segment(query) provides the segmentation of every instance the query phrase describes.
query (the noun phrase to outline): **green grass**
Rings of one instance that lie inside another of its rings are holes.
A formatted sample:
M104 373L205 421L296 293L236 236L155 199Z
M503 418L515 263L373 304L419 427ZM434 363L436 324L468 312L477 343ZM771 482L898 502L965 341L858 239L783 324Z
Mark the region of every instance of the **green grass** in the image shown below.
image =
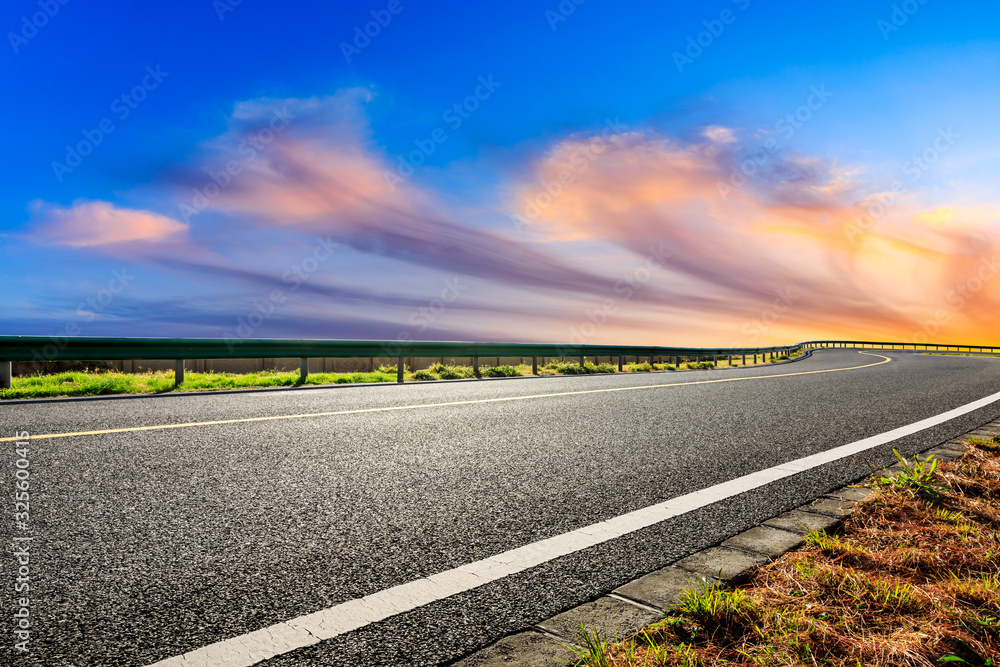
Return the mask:
M99 372L91 373L75 371L46 375L36 375L12 378L12 389L0 390L0 399L19 399L127 394L161 393L176 391L198 391L263 387L297 386L302 384L298 372L266 371L243 374L186 372L184 382L181 387L175 389L173 371L164 371L140 373ZM363 373L316 373L308 375L305 385L315 385L378 382L391 382L397 380L394 367L391 373L381 370Z
M263 371L246 374L185 371L185 382L179 387L174 386L172 371L130 373L102 370L89 371L73 371L17 377L12 379L12 389L0 390L0 400L42 398L201 391L269 387L289 387L302 385L298 371ZM477 374L471 366L437 364L415 371L405 368L404 381L428 381L493 377L509 377L532 375L530 364L482 366ZM396 366L386 365L369 372L337 373L310 373L304 385L395 382L397 378ZM583 367L576 361L554 360L538 368L539 375L571 375L617 373L616 365L585 360ZM699 363L689 362L678 365L660 363L652 365L647 362L623 364L623 372L634 373L688 369L707 370L717 368L709 360Z
M913 498L920 497L928 500L935 501L939 499L942 487L934 483L935 473L939 462L933 455L922 461L915 455L911 465L894 447L893 452L903 467L902 471L892 476L880 476L875 479L876 485L889 486L906 491Z
M578 362L553 361L546 364L543 368L554 372L550 374L561 374L570 375L589 374L616 373L616 368L611 364L596 364L586 361L582 367Z

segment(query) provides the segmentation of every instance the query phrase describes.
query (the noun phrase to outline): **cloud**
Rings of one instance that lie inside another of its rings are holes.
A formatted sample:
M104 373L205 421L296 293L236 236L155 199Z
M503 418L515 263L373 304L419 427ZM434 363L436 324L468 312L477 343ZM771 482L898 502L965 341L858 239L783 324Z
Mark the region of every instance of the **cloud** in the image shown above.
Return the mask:
M732 129L714 125L706 128L703 132L703 136L718 144L728 144L737 142L737 137Z
M189 318L192 325L222 330L264 293L289 287L281 276L310 256L312 239L341 245L344 252L312 276L264 329L295 335L296 328L373 338L406 327L407 319L439 291L442 277L470 277L470 290L426 336L444 336L450 329L465 336L560 342L582 335L589 342L741 346L836 336L908 340L994 338L989 316L1000 304L996 204L962 205L918 191L892 192L856 166L781 150L765 152L739 130L713 124L688 142L641 129L603 138L580 133L560 138L515 178L486 159L479 166L508 207L498 206L484 188L444 195L415 178L387 185L393 162L374 141L366 113L372 91L354 88L324 98L251 100L235 105L223 133L203 142L190 160L174 168L148 201L160 201L159 213L105 202L79 201L68 207L37 203L31 235L38 242L126 256L174 277L137 299L136 310L157 321ZM521 235L508 221L508 211L529 219ZM173 295L183 304L163 315L153 311ZM179 207L165 215L164 200ZM337 324L354 317L351 328Z
M767 153L750 169L746 158L755 148L733 140L735 134L716 126L704 131L705 140L685 143L651 132L633 132L610 139L595 156L593 136L572 136L557 142L533 167L533 178L512 188L510 210L528 215L535 238L552 243L606 242L640 255L652 243L663 243L674 251L665 274L685 292L703 297L724 313L693 306L679 318L692 324L700 319L728 320L727 328L743 330L745 313L765 313L774 296L789 288L800 296L768 324L769 339L789 331L816 337L834 328L902 337L933 336L968 325L985 336L994 334L975 324L978 311L1000 305L1000 280L988 279L962 299L955 296L981 263L988 266L1000 247L995 204L974 209L922 205L921 193L901 192L874 217L865 215L872 202L886 199L878 183L865 182L862 170L812 156L778 152ZM563 182L559 195L539 199L539 183ZM933 326L925 326L929 313L938 318ZM591 160L579 161L590 148Z
M96 246L142 241L160 241L187 231L188 225L160 214L149 211L117 207L110 203L101 201L76 201L69 207L37 202L32 205L36 221L30 233L31 237L39 242L77 247Z
M359 106L369 99L369 94L351 90L327 98L300 100L262 100L238 105L226 136L206 143L207 150L197 167L173 174L182 203L191 184L205 183L205 178L230 161L238 161L239 170L223 187L210 189L214 196L203 198L204 208L260 228L293 230L326 236L358 252L378 256L429 269L444 270L525 289L586 293L611 291L614 281L579 267L536 245L460 220L442 198L408 181L389 187L385 176L392 171L391 163L371 142ZM290 118L289 124L261 141L260 132L278 116ZM254 148L253 153L239 150L241 146Z

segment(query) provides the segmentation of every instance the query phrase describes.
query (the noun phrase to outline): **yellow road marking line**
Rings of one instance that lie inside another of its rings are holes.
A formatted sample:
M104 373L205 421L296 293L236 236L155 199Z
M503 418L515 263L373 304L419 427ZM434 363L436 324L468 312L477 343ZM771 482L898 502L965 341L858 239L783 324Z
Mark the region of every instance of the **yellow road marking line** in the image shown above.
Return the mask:
M30 440L122 433L244 423L358 414L410 410L429 408L516 401L565 396L650 389L777 378L804 375L837 372L861 369L888 363L892 360L882 355L859 352L868 356L882 357L883 361L853 367L758 376L730 378L700 381L576 391L520 396L401 406L397 406L272 416L145 426L87 431L31 435ZM10 442L20 440L16 437L0 438L0 442Z

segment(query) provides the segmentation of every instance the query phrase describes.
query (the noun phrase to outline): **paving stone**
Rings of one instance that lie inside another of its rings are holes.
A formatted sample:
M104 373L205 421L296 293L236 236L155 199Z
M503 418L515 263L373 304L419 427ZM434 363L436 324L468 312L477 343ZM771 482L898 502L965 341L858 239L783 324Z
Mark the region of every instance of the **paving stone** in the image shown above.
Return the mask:
M943 450L948 450L963 453L967 450L968 447L963 440L961 443L955 443L949 442L938 446L928 451ZM926 452L920 456L922 458L928 454Z
M965 454L965 450L960 451L938 447L928 451L925 456L921 456L922 461L925 457L933 456L943 462L949 462L960 458Z
M845 501L834 499L824 498L820 498L812 502L797 508L803 511L819 513L837 518L845 518L853 512L856 503L852 501Z
M857 502L866 499L871 493L871 489L866 487L858 487L848 486L837 489L825 495L830 497Z
M664 609L673 605L678 602L683 591L697 586L701 582L708 583L713 586L721 585L719 581L713 577L696 574L687 570L671 566L652 573L616 589L615 593L638 601L653 607Z
M743 581L747 576L746 570L752 567L764 564L770 561L769 557L763 554L753 554L740 550L723 547L713 547L694 554L677 562L675 566L700 574L718 577L724 581Z
M600 637L610 639L617 638L621 639L663 618L662 612L657 612L611 597L602 597L596 600L576 607L537 624L539 628L577 644L581 624L591 633L596 632Z
M758 552L772 557L776 557L803 544L803 539L801 535L767 526L757 526L735 536L723 542L722 546Z
M538 632L528 631L507 637L469 656L455 664L454 667L553 667L568 662L572 664L575 659L571 651L562 645L556 638Z
M764 522L765 525L801 534L818 530L825 530L829 531L840 524L840 520L829 516L797 510L792 510Z

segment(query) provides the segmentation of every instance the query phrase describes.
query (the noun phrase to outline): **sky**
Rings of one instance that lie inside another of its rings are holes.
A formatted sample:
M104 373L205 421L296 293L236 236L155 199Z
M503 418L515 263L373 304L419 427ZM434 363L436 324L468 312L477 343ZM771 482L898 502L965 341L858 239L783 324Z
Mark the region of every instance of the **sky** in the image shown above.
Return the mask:
M0 165L1 335L508 341L584 344L751 347L829 339L1000 345L995 315L1000 304L1000 206L994 186L1000 174L1000 8L983 3L922 0L835 3L552 0L481 3L384 0L338 2L209 0L86 3L79 0L11 0L1 10L4 158Z

